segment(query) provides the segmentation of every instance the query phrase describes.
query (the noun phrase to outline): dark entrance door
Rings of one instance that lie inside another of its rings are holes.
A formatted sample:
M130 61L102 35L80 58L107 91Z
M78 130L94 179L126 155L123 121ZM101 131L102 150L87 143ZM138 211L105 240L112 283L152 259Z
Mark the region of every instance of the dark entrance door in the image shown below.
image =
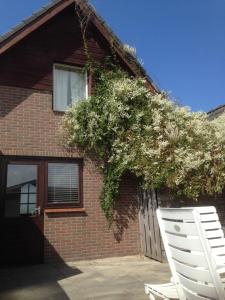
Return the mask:
M1 172L0 176L1 180L1 199L0 240L0 265L40 263L43 261L43 244L44 240L43 235L43 216L41 215L41 211L43 178L40 176L41 166L38 162L22 160L14 160L5 158L1 158Z
M162 244L159 227L156 214L156 210L158 206L157 195L156 191L152 190L148 190L140 189L139 196L139 216L140 230L142 249L144 255L150 258L157 260L161 262L163 261Z

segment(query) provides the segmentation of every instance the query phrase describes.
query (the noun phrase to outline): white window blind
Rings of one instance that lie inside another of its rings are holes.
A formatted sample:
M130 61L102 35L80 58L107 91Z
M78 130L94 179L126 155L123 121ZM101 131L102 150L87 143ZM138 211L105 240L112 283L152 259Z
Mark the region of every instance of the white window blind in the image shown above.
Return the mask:
M84 73L81 69L67 66L59 65L54 65L54 93L53 106L54 110L59 111L65 111L74 103L80 100L83 100L87 98L87 76L85 71Z
M57 203L79 203L79 168L78 164L72 163L48 163L48 203L52 204Z

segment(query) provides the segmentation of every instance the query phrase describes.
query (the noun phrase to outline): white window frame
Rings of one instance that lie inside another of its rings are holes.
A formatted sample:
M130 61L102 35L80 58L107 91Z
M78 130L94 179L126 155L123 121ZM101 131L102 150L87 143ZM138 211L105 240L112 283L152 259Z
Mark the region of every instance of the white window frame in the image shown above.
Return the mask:
M81 71L84 68L75 66L65 64L55 63L53 66L53 109L54 111L58 111L58 110L54 108L55 91L55 72L57 71L57 67L67 70ZM88 97L89 93L88 82L88 78L87 71L85 71L86 88L85 91L85 101ZM63 111L63 110L59 112L64 112L67 110Z

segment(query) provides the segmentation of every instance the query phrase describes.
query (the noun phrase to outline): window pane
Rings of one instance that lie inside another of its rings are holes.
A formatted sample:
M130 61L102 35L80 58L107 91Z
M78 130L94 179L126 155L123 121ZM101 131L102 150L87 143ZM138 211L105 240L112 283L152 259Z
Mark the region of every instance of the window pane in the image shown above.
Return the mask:
M36 203L36 194L29 194L29 203L33 204Z
M61 163L49 163L48 166L48 203L79 203L79 168L77 164Z
M84 100L86 97L86 74L82 72L78 72L71 71L70 74L70 79L71 97L71 102L74 103L77 101L82 100Z
M7 181L7 193L18 193L25 192L25 194L28 190L28 185L31 184L35 190L36 193L37 173L37 166L35 165L24 165L10 164L9 166L8 164Z
M28 207L28 212L30 215L34 215L36 212L36 205L34 204L30 204Z
M28 189L29 185L27 184L26 184L22 186L21 189L21 193L28 193Z
M25 205L20 205L20 215L27 215L28 211L28 209L27 211L28 206L24 204Z
M20 203L23 204L27 204L28 202L28 194L21 194L20 197Z
M69 72L68 72L65 70L59 69L55 69L54 72L54 110L61 111L65 111L70 103L68 102L70 101L68 91L69 93Z
M54 110L63 111L67 110L69 106L79 100L86 99L86 73L82 72L81 70L64 66L55 66L54 69Z
M36 197L37 175L37 165L29 165L9 164L7 170L7 182L6 186L5 209L5 217L19 217L20 215L24 215L29 213L29 203L32 203L36 208Z
M32 183L30 183L28 187L28 193L36 193L36 185L35 185Z

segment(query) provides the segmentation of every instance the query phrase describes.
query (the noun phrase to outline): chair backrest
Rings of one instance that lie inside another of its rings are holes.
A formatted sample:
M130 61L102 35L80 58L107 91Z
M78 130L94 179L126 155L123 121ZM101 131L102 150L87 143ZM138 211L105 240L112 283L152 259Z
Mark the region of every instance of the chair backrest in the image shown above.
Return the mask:
M211 207L169 208L158 208L157 215L166 253L174 280L177 285L180 299L197 300L215 299L224 300L225 296L224 289L220 275L218 271L218 266L223 264L225 260L225 247L224 236L215 207Z

